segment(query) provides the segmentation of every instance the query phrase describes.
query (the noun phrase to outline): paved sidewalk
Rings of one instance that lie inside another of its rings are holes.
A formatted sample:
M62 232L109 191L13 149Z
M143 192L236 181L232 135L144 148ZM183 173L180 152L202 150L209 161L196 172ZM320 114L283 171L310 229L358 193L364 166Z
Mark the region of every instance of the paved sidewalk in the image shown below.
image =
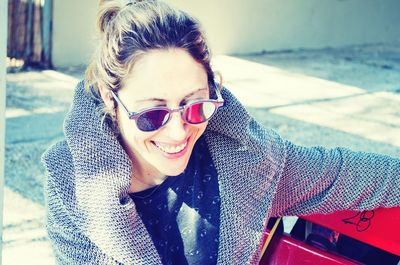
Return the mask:
M400 156L400 95L396 87L391 90L382 91L376 90L372 92L359 87L344 84L296 73L270 66L241 59L225 56L220 56L214 61L214 65L223 75L226 80L225 84L252 112L257 113L260 121L268 126L270 118L276 115L297 121L301 121L311 125L316 125L315 130L323 128L347 133L349 138L352 136L363 137L365 145L372 141L384 143L393 147L374 149L375 147L364 147L360 149L366 151L384 152ZM341 140L330 139L333 145L343 145L356 148ZM323 133L310 144L315 145L325 141ZM299 138L302 132L297 132Z
M33 202L12 191L6 187L4 191L4 199L3 240L3 259L2 264L6 265L13 264L45 265L55 264L55 263L50 243L47 238L47 234L43 228L44 222L45 211L43 206Z
M340 145L363 151L379 152L400 157L400 60L393 60L397 53L390 46L378 47L384 55L378 56L370 46L362 48L354 48L308 51L293 51L279 54L243 56L242 59L225 56L217 56L213 62L214 66L222 72L224 83L243 103L260 122L275 129L284 137L302 145L321 145L329 147ZM7 75L6 148L6 187L5 191L3 264L54 264L52 252L43 227L44 222L43 169L40 164L40 156L49 145L61 139L63 118L69 107L75 85L82 76L82 70L64 69L60 72L56 71L31 72L11 74ZM362 55L355 59L350 56L358 52ZM338 60L338 54L343 55L343 60ZM376 79L372 82L371 73ZM345 68L351 71L346 74Z

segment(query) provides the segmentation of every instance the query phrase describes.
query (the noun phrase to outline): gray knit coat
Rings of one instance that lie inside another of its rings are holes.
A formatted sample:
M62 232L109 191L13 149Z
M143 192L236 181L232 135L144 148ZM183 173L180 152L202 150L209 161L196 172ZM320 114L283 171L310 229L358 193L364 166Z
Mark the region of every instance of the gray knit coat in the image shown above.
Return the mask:
M218 264L259 264L262 232L269 217L276 216L324 213L345 209L366 209L400 206L400 160L383 155L355 152L342 148L326 149L321 147L305 148L284 140L273 130L265 128L252 118L246 110L228 90L224 89L222 95L226 102L209 123L204 134L217 171L221 201L220 212L220 240L218 254ZM158 253L128 194L133 164L121 146L111 129L103 124L97 110L98 99L88 96L81 81L77 87L71 108L64 122L65 139L49 148L41 158L46 168L47 228L59 264L161 264Z

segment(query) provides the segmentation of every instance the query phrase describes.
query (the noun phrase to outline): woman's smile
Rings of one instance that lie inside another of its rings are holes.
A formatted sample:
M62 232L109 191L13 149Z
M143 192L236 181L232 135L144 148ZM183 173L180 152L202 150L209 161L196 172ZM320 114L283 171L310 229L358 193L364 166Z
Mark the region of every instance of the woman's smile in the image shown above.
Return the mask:
M172 144L164 143L156 141L152 141L153 144L157 146L160 150L167 154L171 155L174 154L178 154L182 152L186 147L188 143L188 139L186 139L183 143L179 144Z

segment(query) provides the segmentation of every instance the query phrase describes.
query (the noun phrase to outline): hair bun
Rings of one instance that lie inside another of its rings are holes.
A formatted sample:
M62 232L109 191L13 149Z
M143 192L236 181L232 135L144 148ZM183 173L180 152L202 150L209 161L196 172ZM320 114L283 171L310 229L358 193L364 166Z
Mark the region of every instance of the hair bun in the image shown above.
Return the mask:
M126 3L126 5L135 5L141 3L149 2L149 0L145 1L147 0L124 0Z
M99 6L99 10L97 16L97 26L98 30L102 33L104 33L107 26L119 12L122 8L123 2L126 2L125 5L132 1L127 0L123 1L117 0L101 0Z

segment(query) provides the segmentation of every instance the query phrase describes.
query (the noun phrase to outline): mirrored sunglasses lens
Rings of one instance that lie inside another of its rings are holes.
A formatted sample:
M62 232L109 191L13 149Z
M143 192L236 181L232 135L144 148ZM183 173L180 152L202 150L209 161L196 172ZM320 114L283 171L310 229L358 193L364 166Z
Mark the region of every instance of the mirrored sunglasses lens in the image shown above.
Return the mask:
M169 116L169 112L166 110L151 110L141 114L136 121L137 125L138 128L143 131L153 131L158 129L165 124L168 120Z
M207 121L215 112L216 111L216 107L214 103L210 102L198 102L200 103L195 103L189 106L186 110L185 117L188 122L194 124L198 124Z

